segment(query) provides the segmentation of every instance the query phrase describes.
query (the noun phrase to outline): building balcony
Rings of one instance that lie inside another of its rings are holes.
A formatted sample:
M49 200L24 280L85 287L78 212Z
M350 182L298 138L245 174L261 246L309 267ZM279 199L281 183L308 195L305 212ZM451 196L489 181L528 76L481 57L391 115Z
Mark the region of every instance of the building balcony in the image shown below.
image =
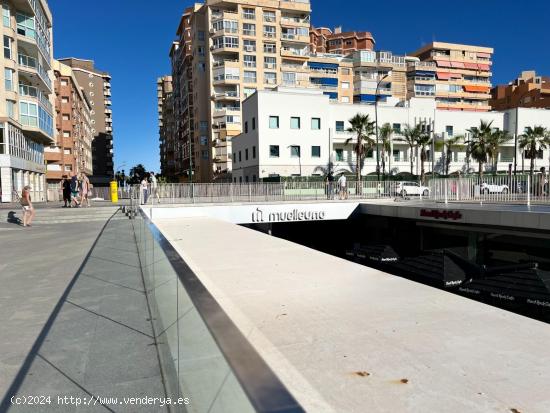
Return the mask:
M42 41L38 42L36 38L39 34L35 33L35 37L26 36L18 33L17 38L18 44L22 45L30 51L34 52L37 56L39 52L42 57L44 63L48 69L51 69L51 63L50 65L51 56L49 51Z
M18 56L18 67L19 71L25 75L33 84L33 85L41 87L48 90L49 92L53 92L53 88L52 83L45 68L39 63L37 57L25 55L20 53Z
M305 43L309 44L310 40L309 36L302 36L294 34L286 33L282 33L281 36L281 41L285 42L300 43Z
M238 20L239 16L237 11L227 10L217 12L213 12L211 16L211 21L213 22L221 20Z
M240 68L240 64L239 60L235 59L226 59L218 61L217 61L213 63L213 68Z
M304 59L308 59L310 55L310 51L306 48L302 49L297 49L285 47L281 47L281 56L286 57L290 57Z
M239 100L240 96L238 91L226 91L224 92L215 92L212 94L212 98L217 101L222 100Z
M213 82L214 85L219 85L228 84L232 85L239 84L240 80L240 76L232 75L224 74L226 75L221 75L214 77Z
M240 107L226 107L222 108L218 108L214 109L213 116L215 118L224 117L227 115L240 115L241 111Z
M210 49L212 54L233 53L238 53L239 51L239 45L230 44L226 44L224 45L216 46L212 45Z
M105 111L106 114L112 114L112 109L106 108Z
M303 18L296 16L282 16L280 22L282 26L293 27L304 27L309 28L310 26L311 20L309 16L305 17L307 18Z
M307 13L311 12L311 5L309 0L281 0L279 3L281 9L284 10L290 10L294 11L307 12Z
M45 147L44 150L44 159L48 162L61 162L63 158L64 154L63 155L62 149L58 148L53 149L49 147Z
M104 95L105 97L109 97L111 96L111 92L110 89L105 89L104 91Z

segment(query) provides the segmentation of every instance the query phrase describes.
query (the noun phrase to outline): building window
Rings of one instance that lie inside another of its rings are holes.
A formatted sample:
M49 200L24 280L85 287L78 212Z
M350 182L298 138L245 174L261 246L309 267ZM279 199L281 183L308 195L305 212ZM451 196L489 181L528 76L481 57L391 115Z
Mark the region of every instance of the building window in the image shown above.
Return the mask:
M341 84L341 88L344 89L349 89L350 87L350 83L348 82L342 82Z
M35 17L31 16L18 12L16 15L17 27L17 34L21 35L35 39L36 38L35 21Z
M293 129L300 129L300 117L291 117L290 124L290 128Z
M202 150L202 159L207 160L209 159L208 150Z
M319 146L312 146L311 149L311 156L314 158L320 158L321 156L321 147Z
M201 136L200 138L200 142L201 146L207 146L208 142L208 140L207 136Z
M70 138L70 131L63 131L63 137L66 138Z
M350 103L350 98L348 96L344 96L341 98L341 102L344 103Z
M320 130L321 128L321 119L319 118L312 118L311 121L311 129L314 130Z
M233 160L236 164L237 162L236 153L233 153L232 161Z
M66 114L63 114L62 116L62 120L67 121L71 120L70 119L70 115Z
M254 116L252 119L252 130L255 130L256 128L256 119Z
M336 161L340 162L344 161L343 149L335 149Z
M270 116L269 119L269 128L272 129L279 129L279 116Z
M336 123L335 128L336 132L343 132L345 131L344 126L344 121L336 121Z
M296 145L292 145L291 147L290 145L290 156L293 158L299 158L301 157L301 153L300 146Z
M243 11L243 18L246 19L251 20L255 20L256 16L255 15L255 9L248 8L244 8Z
M13 70L9 69L10 68L5 68L5 90L8 91L13 91Z
M62 86L68 86L68 81L65 79L61 79L60 84Z
M450 125L446 126L446 135L450 137L452 137L454 132L453 130L453 126L448 126Z
M245 150L245 160L248 161L249 157L249 151L247 147Z
M277 145L270 145L270 157L274 158L278 158L279 156L279 146Z
M276 69L276 58L274 57L264 57L264 68L273 70Z
M256 25L251 23L243 23L243 35L251 36L255 36L256 34Z
M276 44L272 43L264 43L263 48L265 53L275 54L276 52Z
M276 20L276 15L275 11L264 11L263 14L263 20L266 22L275 22Z
M8 59L12 59L12 42L13 40L8 36L4 35L3 39L4 53L4 58Z
M20 102L20 120L21 124L31 126L38 127L38 109L36 104L27 102ZM68 116L69 115L63 115L63 117Z
M270 85L275 85L277 81L276 74L277 73L265 72L264 75L264 83Z
M242 153L240 150L238 154L239 156L238 155L239 162L242 162Z
M249 122L245 121L244 130L245 133L248 133L248 123Z
M276 27L274 26L264 26L263 29L263 36L267 38L275 38L276 36Z
M243 57L244 67L251 68L256 68L256 56L250 55L244 55Z
M200 121L200 131L207 131L208 129L208 121Z
M253 146L252 149L252 158L255 159L256 159L256 146Z
M245 182L248 183L249 181L249 176L245 176Z
M257 178L255 174L253 174L252 179L253 182L257 182Z
M256 83L257 80L255 71L244 71L244 77L243 79L245 83Z
M401 124L399 123L393 123L392 128L395 134L396 133L401 133Z
M244 51L249 52L256 52L256 41L252 40L245 40L247 39L243 40L243 47Z
M10 118L15 119L15 102L10 100L6 100L6 102L7 114Z
M69 98L67 97L62 97L61 100L62 103L69 103Z
M203 31L198 31L198 40L200 41L204 41L205 39L205 32Z
M3 26L6 27L11 27L10 17L10 9L8 5L3 3L2 8Z

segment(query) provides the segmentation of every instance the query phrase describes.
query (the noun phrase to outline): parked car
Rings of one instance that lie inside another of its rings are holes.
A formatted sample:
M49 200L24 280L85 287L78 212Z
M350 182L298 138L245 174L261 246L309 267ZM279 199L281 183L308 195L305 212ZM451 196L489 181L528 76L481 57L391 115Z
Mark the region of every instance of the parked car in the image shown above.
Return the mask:
M416 182L407 181L405 182L397 182L395 189L395 193L402 196L416 195L429 196L430 192L430 188L423 186Z
M504 184L489 184L485 182L481 184L481 189L479 185L475 185L474 189L476 190L477 193L477 189L480 188L479 193L482 194L505 194L509 193L509 189L508 185Z

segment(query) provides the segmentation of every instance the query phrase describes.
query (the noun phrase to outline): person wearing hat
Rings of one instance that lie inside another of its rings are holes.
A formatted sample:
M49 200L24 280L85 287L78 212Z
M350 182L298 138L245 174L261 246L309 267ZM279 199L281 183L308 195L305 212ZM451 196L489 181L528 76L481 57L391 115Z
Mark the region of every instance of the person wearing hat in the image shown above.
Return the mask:
M20 202L23 209L23 227L31 226L32 222L35 215L35 211L33 207L30 193L31 187L29 186L25 186L22 192L22 196Z

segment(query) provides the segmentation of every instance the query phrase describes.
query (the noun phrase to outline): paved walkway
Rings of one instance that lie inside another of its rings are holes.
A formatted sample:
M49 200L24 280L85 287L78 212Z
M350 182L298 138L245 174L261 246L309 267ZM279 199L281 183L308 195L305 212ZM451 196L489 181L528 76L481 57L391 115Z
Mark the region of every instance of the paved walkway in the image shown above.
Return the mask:
M166 411L166 407L147 405L119 405L123 397L164 397L164 390L148 310L136 246L130 221L126 219L114 219L107 222L83 222L66 226L48 225L28 229L4 225L0 233L0 372L0 411L33 412L112 411L119 412L149 412ZM89 400L94 396L120 398L102 405L96 399L95 406L60 405L57 397L71 396ZM10 397L14 395L51 396L51 404L36 406L11 406Z

